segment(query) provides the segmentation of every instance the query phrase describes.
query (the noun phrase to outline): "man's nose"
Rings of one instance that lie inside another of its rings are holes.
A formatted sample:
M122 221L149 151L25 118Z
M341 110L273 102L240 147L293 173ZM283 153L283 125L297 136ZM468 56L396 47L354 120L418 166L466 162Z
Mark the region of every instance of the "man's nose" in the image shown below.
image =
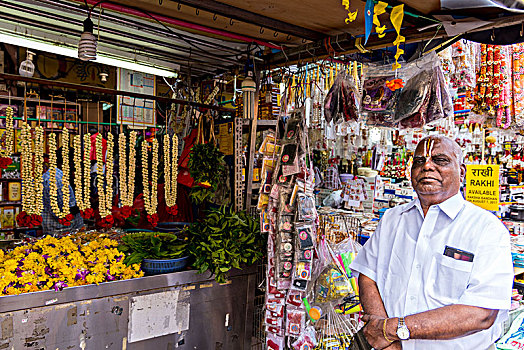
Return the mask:
M425 161L423 166L422 169L426 171L430 170L434 170L434 164L431 158L432 157L427 157Z

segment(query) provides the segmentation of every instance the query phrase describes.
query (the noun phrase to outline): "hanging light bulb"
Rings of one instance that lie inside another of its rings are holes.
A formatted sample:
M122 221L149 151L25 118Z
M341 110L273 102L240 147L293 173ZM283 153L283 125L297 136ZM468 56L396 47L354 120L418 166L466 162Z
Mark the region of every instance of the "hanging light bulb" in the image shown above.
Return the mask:
M19 74L24 77L32 77L34 74L35 67L32 61L33 59L34 53L28 50L26 52L26 60L25 60L20 64L19 69Z
M78 50L78 57L80 60L87 61L94 60L96 59L97 45L97 40L93 33L93 23L89 17L83 22L84 30L79 41Z
M241 86L243 94L243 118L254 119L255 109L255 101L256 83L252 77L253 72L249 71L247 76L243 81Z

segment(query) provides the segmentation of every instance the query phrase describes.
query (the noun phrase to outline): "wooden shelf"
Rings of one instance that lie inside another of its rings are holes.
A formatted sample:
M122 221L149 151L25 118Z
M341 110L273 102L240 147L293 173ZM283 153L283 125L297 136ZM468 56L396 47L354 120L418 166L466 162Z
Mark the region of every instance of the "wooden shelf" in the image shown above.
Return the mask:
M518 267L514 267L514 276L520 275L520 274L524 273L524 268Z
M2 182L15 181L22 181L22 179L20 178L0 178L1 183Z

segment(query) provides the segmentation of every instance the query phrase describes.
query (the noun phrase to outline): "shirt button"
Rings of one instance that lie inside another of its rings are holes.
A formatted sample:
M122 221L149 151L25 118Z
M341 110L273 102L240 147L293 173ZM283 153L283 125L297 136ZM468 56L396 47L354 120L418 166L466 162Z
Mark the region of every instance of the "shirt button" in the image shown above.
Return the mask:
M410 298L413 302L416 298L415 296L411 296Z
M421 267L421 265L420 264L416 264L415 268L416 267L418 269L422 268Z

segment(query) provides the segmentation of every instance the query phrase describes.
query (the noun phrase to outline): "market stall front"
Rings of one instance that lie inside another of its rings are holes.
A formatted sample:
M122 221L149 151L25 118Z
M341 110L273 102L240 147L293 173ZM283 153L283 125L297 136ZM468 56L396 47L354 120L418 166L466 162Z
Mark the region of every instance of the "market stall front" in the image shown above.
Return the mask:
M0 310L1 338L0 345L7 349L77 348L82 349L150 349L154 348L171 349L179 347L206 349L248 349L251 344L253 309L256 269L250 268L231 274L228 284L217 284L212 278L189 271L145 277L124 281L118 281L86 286L67 288L60 292L46 291L2 298Z
M455 154L467 167L462 191L466 200L498 215L511 234L514 266L524 266L523 216L524 122L524 37L519 5L486 0L472 8L462 1L333 1L326 4L312 0L265 4L235 0L134 1L58 0L4 1L0 6L0 246L0 349L237 349L304 350L365 349L363 310L356 273L351 267L362 248L380 226L379 221L391 209L418 199L410 180L416 146L425 138L424 157L431 158L436 138L447 136L461 147ZM522 286L516 279L511 318L521 312Z

